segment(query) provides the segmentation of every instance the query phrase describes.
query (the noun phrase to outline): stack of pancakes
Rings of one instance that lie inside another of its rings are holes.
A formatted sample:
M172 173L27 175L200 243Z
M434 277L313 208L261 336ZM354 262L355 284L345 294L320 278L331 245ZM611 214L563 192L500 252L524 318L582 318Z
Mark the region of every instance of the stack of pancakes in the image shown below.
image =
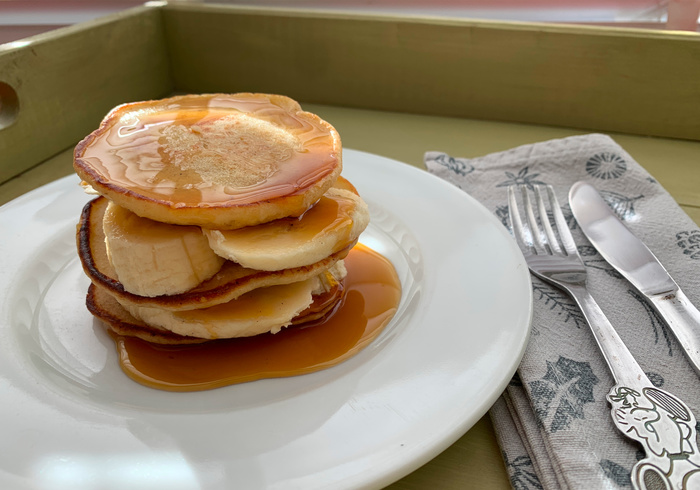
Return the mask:
M351 183L341 177L341 141L335 129L316 115L303 111L295 101L283 96L245 93L241 94L190 95L122 105L112 110L93 133L80 142L75 149L74 167L87 190L100 195L84 207L77 233L79 256L91 283L87 299L88 309L116 333L167 344L194 343L214 339L252 336L318 320L331 313L343 298L344 259L370 221L367 207Z

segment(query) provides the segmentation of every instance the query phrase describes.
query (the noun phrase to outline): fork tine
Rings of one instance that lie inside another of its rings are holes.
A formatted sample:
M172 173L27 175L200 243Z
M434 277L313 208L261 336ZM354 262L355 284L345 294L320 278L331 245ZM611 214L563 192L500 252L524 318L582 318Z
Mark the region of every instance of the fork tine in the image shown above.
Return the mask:
M508 192L508 213L511 229L518 245L522 252L534 253L534 248L530 239L529 240L523 226L523 222L519 214L517 202L515 194L515 186L509 186L507 190Z
M554 253L563 253L557 237L555 234L548 216L544 200L541 189L545 189L547 192L551 190L551 186L536 185L534 189L541 222L542 222L550 247Z
M537 254L549 253L546 243L543 241L540 227L534 213L533 206L526 186L520 186L529 228L532 237L533 245ZM547 221L546 213L543 218L540 215L541 221Z
M551 186L547 186L547 193L549 197L551 207L555 222L556 227L564 249L568 255L577 255L577 249L570 230L568 224L565 219L560 206Z

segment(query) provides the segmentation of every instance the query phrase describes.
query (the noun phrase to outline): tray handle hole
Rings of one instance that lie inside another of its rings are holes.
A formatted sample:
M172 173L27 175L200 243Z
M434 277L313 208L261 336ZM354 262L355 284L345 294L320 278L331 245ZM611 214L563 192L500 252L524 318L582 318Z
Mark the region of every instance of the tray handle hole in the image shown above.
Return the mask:
M4 82L0 81L0 130L7 128L14 123L19 112L19 100L16 92L12 86Z

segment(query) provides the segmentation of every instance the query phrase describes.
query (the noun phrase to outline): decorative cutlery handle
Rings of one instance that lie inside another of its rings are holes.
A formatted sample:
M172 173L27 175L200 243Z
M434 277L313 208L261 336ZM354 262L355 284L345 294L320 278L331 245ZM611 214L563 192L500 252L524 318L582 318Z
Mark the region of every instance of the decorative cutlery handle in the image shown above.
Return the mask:
M685 294L679 288L676 291L668 294L655 296L649 298L652 304L666 321L685 352L687 356L697 373L700 375L700 311L690 302Z
M700 488L700 452L697 445L696 420L691 410L682 400L667 392L654 387L642 370L596 302L584 287L573 287L568 288L584 314L617 383L611 390L607 398L612 407L611 414L616 427L626 436L641 443L647 456L635 465L632 472L632 485L641 490L662 490Z
M634 487L647 490L668 489L691 489L700 487L700 457L696 436L696 420L690 408L682 401L670 393L652 386L636 387L623 386L618 384L612 388L607 398L612 407L611 411L614 422L618 429L628 437L637 441L644 446L646 457L638 462L632 470L632 482Z

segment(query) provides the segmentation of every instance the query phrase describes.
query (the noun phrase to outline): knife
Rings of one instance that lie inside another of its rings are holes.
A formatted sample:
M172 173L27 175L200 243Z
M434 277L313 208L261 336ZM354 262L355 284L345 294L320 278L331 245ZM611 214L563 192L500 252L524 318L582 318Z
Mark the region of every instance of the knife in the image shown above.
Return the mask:
M681 345L695 370L700 376L700 312L690 301L654 255L619 219L592 185L582 182L577 182L570 188L569 201L571 209L584 234L604 258L609 263L641 293L664 319Z

